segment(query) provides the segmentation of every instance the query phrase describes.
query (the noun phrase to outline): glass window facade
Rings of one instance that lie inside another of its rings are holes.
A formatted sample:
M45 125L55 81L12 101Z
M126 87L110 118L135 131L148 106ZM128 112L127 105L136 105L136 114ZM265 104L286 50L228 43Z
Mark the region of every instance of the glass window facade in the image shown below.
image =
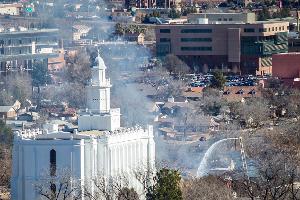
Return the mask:
M160 38L160 42L170 42L172 40L169 38Z
M267 32L268 31L267 28L261 28L260 27L259 32Z
M211 42L212 40L212 38L181 38L181 42Z
M171 32L170 29L160 29L160 33L170 33Z
M203 46L201 47L181 47L181 50L184 51L212 51L212 47L207 47Z
M182 28L181 33L212 33L212 29L183 29Z
M245 27L244 32L255 32L255 29L253 28L246 28Z

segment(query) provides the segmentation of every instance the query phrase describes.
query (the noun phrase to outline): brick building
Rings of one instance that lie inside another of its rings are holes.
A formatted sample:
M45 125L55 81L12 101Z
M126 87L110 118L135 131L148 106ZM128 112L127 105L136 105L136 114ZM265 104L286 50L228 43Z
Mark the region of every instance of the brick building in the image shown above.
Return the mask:
M273 60L273 65L272 74L274 77L278 77L279 79L283 81L284 84L289 86L294 87L300 88L300 53L296 52L294 53L293 53L276 54L272 56Z
M206 19L198 21L202 24L165 24L156 26L156 51L158 56L163 56L169 54L173 54L178 56L197 71L201 72L205 68L211 71L216 70L221 70L225 72L229 72L247 74L270 74L272 71L272 55L278 53L284 53L288 52L288 42L287 35L289 27L289 22L256 22L252 23L236 22L226 21L228 22L211 23Z

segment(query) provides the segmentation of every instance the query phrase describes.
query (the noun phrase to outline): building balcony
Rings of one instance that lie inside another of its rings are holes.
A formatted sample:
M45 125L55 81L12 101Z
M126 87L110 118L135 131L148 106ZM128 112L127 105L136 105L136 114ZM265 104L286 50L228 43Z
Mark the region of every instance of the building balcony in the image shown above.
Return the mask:
M59 56L59 54L57 53L36 53L34 54L23 54L7 55L0 55L0 62L10 61L15 60L27 60L40 59L55 58Z
M18 44L6 45L0 46L0 47L8 49L6 48L19 48L28 47L32 47L32 43L28 43L24 44ZM37 47L42 46L58 46L58 42L38 42L40 43L35 43L36 48Z

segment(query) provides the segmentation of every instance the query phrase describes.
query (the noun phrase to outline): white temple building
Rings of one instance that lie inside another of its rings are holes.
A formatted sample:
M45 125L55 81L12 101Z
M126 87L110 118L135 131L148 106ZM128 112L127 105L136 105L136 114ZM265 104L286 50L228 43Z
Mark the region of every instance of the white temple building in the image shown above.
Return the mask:
M155 155L155 145L153 137L153 130L152 125L144 128L138 126L131 128L124 128L120 127L120 109L110 109L110 80L105 76L106 67L102 58L98 54L97 61L97 66L92 67L92 79L89 86L87 86L87 109L79 115L78 124L79 133L75 129L74 133L60 132L57 130L24 130L15 133L13 152L12 193L12 199L19 200L28 200L41 199L35 188L39 181L47 174L55 178L60 169L68 169L71 175L80 181L80 186L91 185L92 180L99 174L109 177L117 176L119 174L131 174L132 170L139 168L149 169L150 170L154 169ZM130 186L139 191L142 187L134 178L129 176Z

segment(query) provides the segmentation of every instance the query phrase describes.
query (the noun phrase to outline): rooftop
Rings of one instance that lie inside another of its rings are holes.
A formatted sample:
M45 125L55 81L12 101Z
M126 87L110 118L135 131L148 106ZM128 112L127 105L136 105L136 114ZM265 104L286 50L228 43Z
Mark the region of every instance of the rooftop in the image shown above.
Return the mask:
M137 134L142 136L142 138L146 132L147 136L149 134L153 134L147 131L152 128L149 125L148 129L145 129L140 126L134 126L136 127L126 128L121 128L114 131L98 130L94 130L84 131L78 132L76 129L74 133L68 132L58 131L50 132L49 134L48 130L34 129L28 129L17 131L16 134L18 136L22 139L25 139L29 140L33 139L48 140L53 140L53 139L57 140L64 139L62 140L69 139L78 139L99 138L117 138L112 136L124 136L120 139L126 140L126 138L129 139L128 135L132 135L133 136Z
M82 131L78 133L82 135L97 136L102 136L108 133L105 132L107 131L92 130L88 130L90 131Z
M7 112L14 106L0 106L0 113L3 112Z
M17 29L11 28L13 29L7 29L3 31L0 32L0 36L9 35L26 34L43 33L54 33L59 31L59 29Z
M166 25L171 26L169 25L178 26L184 26L191 25L189 26L206 25L235 25L239 24L246 25L261 25L268 24L285 23L290 23L287 21L258 21L250 23L247 23L239 21L215 21L217 22L201 23L194 23L176 24L160 24L157 26L162 26Z
M1 9L2 8L7 7L16 7L20 8L23 7L22 4L18 3L12 3L8 4L4 3L6 4L0 4Z

